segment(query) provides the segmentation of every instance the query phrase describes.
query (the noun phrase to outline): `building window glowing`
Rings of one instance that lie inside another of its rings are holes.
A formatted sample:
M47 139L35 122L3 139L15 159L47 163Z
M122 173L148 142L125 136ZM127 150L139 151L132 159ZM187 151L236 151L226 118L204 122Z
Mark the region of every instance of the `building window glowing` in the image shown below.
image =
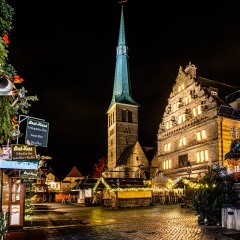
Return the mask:
M167 152L165 151L170 151L171 144L169 143L165 144L164 145L164 151Z
M202 106L200 105L198 105L198 115L202 114Z
M196 107L193 108L193 116L196 116L202 114L202 106L200 105L198 105L196 109Z
M181 124L182 122L182 115L179 115L178 118L178 124Z
M163 163L163 168L164 170L172 168L171 167L171 159L167 159L169 160L164 160Z
M207 138L206 134L206 130L202 130L202 131L197 132L197 140L199 141Z
M185 122L186 120L186 116L184 112L182 115L182 121Z
M186 137L182 137L184 138L180 138L179 141L179 147L185 146L186 144Z
M178 92L182 92L180 91L184 90L184 84L182 82L182 84L178 86Z
M186 95L184 99L185 105L189 104L191 101L191 95L189 94L190 95Z
M177 109L176 106L176 103L174 103L173 108L174 113Z
M208 154L208 150L201 150L203 151L199 151L196 153L197 163L198 163L206 161L208 161L209 157Z
M193 116L197 116L196 106L195 108L194 106L193 111Z
M235 131L236 135L236 138L239 139L239 129L237 127Z

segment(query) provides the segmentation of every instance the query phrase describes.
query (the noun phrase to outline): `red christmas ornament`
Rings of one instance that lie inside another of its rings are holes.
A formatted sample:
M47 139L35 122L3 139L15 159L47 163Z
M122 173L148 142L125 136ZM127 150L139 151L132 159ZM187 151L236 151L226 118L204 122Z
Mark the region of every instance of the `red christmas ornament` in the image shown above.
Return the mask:
M16 76L13 76L13 83L22 83L24 81L22 77L21 79L18 75L14 75Z
M5 44L9 44L9 40L7 35L5 33L2 37L2 39L7 43Z

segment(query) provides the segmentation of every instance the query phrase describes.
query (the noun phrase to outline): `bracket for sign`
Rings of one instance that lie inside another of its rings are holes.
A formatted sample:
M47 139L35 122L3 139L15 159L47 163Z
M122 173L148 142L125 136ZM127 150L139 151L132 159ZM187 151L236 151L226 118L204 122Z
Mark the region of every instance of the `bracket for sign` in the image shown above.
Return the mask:
M20 129L20 123L26 120L26 119L30 119L39 120L44 122L46 120L44 119L36 118L25 115L21 115L20 113L18 121L18 132ZM16 144L18 144L18 137L17 135ZM23 117L23 119L20 118Z

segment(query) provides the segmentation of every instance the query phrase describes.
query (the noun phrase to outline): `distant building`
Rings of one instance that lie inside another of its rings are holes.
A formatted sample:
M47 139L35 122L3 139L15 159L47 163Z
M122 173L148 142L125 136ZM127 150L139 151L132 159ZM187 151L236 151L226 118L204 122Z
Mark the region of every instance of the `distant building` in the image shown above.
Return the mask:
M83 176L76 167L77 166L74 166L64 179L61 182L61 191L71 191L71 189L73 189L78 184L80 180L84 178Z
M165 176L172 179L180 177L196 177L207 171L207 167L217 163L227 166L228 163L224 156L229 151L232 140L239 139L240 119L240 105L239 88L197 76L196 73L196 66L190 63L184 70L180 67L176 80L168 99L168 103L165 109L161 123L160 123L157 137L159 170Z

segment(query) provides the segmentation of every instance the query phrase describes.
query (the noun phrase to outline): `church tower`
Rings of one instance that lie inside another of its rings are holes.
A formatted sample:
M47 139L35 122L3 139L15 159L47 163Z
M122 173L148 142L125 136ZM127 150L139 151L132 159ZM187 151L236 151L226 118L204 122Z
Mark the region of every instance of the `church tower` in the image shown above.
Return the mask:
M108 118L108 171L114 171L118 164L118 161L126 148L135 144L138 140L138 109L139 105L132 99L129 70L128 63L128 48L126 44L124 22L123 6L122 5L121 10L120 27L119 32L118 45L116 49L116 61L114 82L112 99L109 107L107 112Z

